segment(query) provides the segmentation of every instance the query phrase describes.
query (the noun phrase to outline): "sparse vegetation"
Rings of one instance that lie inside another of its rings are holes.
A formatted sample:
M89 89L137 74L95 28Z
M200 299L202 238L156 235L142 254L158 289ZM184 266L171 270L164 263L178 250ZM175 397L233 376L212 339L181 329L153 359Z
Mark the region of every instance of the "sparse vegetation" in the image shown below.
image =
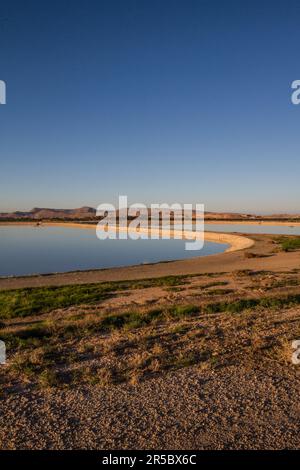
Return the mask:
M214 295L227 295L232 293L235 291L232 289L212 289L207 292L207 295L213 296Z
M260 360L286 361L287 328L272 336L269 332L278 322L267 328L265 323L284 309L296 307L300 304L299 281L298 272L282 273L245 270L231 275L217 274L212 282L199 276L175 276L157 279L49 288L25 289L0 292L1 339L5 340L9 360L4 372L0 369L0 383L10 383L12 388L16 385L46 388L75 386L84 384L105 387L122 382L127 382L133 385L148 377L185 367L196 366L203 370L223 366L236 360L243 361L245 356L253 362ZM162 301L151 307L146 303L140 306L130 301L132 295L140 297L140 290L160 286ZM130 307L113 307L108 303L117 301L117 296L129 300ZM165 300L165 287L180 287L172 299ZM245 290L256 287L265 295L245 296ZM194 289L198 291L196 303L187 303ZM217 301L215 296L231 296ZM6 394L11 389L5 385ZM237 334L241 328L243 335Z
M280 245L281 249L281 250L286 252L300 250L300 237L280 237L276 239L276 242Z
M47 287L9 290L0 292L0 318L4 318L25 317L29 315L37 315L45 313L58 308L65 308L74 305L97 303L101 302L119 291L130 289L141 289L158 286L174 286L187 283L190 276L170 276L166 277L131 281L115 282L108 282L93 284L74 285L58 287Z
M273 297L251 298L240 299L228 302L219 302L207 304L203 309L208 313L222 313L226 312L231 313L239 313L247 309L261 308L274 309L278 309L296 306L300 304L300 294L293 294L282 297Z

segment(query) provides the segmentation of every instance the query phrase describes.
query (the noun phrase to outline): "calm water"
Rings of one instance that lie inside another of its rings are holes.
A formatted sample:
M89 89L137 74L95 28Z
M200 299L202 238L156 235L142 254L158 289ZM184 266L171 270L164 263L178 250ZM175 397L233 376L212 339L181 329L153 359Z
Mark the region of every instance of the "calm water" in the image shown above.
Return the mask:
M242 233L257 234L267 234L290 235L300 235L300 226L286 225L276 225L250 224L242 224L210 223L205 225L205 231L218 232ZM195 230L195 226L190 225L186 226L186 230ZM179 229L181 227L176 223L175 228Z
M205 231L232 232L246 233L267 234L271 234L294 235L300 235L300 226L284 225L274 225L252 224L225 224L219 223L205 224Z
M2 226L0 230L0 276L21 275L40 273L62 272L66 271L92 269L131 265L188 258L220 253L226 249L228 245L208 242L201 251L186 251L184 240L109 240L101 241L97 239L94 230L75 229L59 227L28 227L24 226L6 227ZM273 234L300 235L300 226L293 226L249 224L227 224L217 223L204 226L207 231Z
M201 256L223 252L228 247L224 244L206 243L202 251L186 251L184 240L107 240L101 241L97 239L94 230L77 229L58 227L4 227L0 228L0 276L19 275L42 273L60 272L76 270L92 269L148 263Z

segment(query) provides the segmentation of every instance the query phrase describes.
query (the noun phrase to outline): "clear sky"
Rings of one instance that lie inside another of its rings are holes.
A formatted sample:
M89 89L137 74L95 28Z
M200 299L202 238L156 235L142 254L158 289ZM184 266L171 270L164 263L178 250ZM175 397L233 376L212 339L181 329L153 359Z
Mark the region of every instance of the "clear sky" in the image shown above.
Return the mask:
M7 82L7 104L0 107L0 210L30 209L34 206L47 207L78 207L84 205L96 206L103 202L116 202L118 194L127 194L130 202L169 202L204 203L207 210L223 210L267 212L300 211L300 106L291 105L291 82L300 78L299 46L300 42L300 1L160 0L19 1L0 2L0 79Z

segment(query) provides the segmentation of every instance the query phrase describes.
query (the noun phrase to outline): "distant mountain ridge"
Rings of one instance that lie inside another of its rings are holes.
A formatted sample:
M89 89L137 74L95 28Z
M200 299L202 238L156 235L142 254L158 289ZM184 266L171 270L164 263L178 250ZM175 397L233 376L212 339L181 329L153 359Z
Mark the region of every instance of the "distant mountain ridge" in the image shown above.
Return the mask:
M97 220L96 209L85 205L84 207L72 209L64 209L42 208L36 207L29 211L18 211L10 213L0 213L0 220L49 220L53 219L58 220ZM282 214L260 215L238 213L226 212L205 212L205 220L218 220L223 221L230 220L243 221L280 220L300 220L300 214Z
M77 219L83 220L90 219L94 219L96 216L96 209L89 207L85 206L80 208L72 209L62 209L42 208L34 207L31 211L25 212L18 211L11 213L0 213L0 220L3 219L34 219L38 220L47 219L68 219L72 220Z

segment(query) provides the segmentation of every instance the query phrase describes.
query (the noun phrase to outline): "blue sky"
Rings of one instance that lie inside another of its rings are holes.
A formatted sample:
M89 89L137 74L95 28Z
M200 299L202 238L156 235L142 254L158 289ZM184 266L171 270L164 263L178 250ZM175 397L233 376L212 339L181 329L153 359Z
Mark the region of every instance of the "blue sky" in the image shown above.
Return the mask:
M207 210L220 210L268 212L299 211L300 189L299 181L300 165L300 108L291 104L291 82L300 78L299 48L300 38L300 1L235 1L151 0L45 1L12 1L0 5L0 79L7 82L7 104L0 107L0 210L30 209L34 206L63 207L96 206L103 202L116 202L119 194L127 194L130 202L169 202L204 203Z

